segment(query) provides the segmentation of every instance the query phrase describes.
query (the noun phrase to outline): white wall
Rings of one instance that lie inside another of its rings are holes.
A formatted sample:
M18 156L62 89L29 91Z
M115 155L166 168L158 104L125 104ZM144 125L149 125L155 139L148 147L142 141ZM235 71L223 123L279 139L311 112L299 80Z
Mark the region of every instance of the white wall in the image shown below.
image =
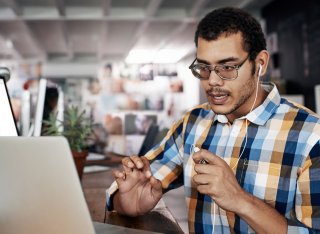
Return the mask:
M186 107L184 108L190 108L199 104L200 102L200 92L199 88L200 84L199 80L194 77L191 72L189 68L188 68L190 64L186 62L182 62L178 64L178 70L179 78L183 80L184 86L184 92L185 96L184 103L180 103Z

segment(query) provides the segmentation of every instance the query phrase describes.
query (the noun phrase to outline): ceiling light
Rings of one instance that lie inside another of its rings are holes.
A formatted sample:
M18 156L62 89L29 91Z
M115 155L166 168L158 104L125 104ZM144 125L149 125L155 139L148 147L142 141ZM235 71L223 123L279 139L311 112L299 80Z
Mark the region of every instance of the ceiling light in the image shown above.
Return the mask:
M130 64L139 63L137 64L146 63L152 63L154 58L156 54L156 51L150 50L131 50L128 55L125 61L126 63Z
M168 63L172 64L173 63L177 63L182 57L186 55L186 51L182 50L164 49L160 50L159 50L156 56L153 61L153 63Z
M151 50L131 50L128 55L125 61L129 64L135 64L154 63L166 63L170 64L178 62L181 58L185 56L187 52L184 50L163 49L162 49L157 51Z
M5 42L5 44L8 49L12 49L13 48L13 44L11 40L9 39L8 38Z

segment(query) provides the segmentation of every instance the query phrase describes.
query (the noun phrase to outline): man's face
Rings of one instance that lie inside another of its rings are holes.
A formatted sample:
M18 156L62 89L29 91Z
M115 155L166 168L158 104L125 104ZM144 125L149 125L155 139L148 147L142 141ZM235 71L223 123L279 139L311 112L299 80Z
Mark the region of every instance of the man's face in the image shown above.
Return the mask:
M201 80L201 84L206 92L208 100L213 111L218 114L225 114L231 122L235 119L247 114L250 110L254 102L256 85L257 80L252 74L253 63L247 59L238 71L238 78L234 80L222 80L213 70L208 80ZM217 40L211 41L207 41L202 38L198 38L197 59L199 63L203 63L214 66L218 64L238 65L247 58L248 54L243 48L242 43L242 37L240 33L239 33L226 36L222 35Z

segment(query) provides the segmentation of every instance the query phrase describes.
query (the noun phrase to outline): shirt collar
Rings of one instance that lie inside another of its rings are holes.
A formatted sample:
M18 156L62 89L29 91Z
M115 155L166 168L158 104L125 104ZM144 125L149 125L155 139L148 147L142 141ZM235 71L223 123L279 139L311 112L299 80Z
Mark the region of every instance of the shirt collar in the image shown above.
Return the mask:
M268 95L262 104L249 113L245 116L238 118L241 119L247 119L251 122L258 125L263 125L267 122L271 115L275 112L276 108L280 105L280 100L281 98L278 90L275 84L273 83L263 83L262 86L269 94ZM224 124L228 123L228 120L226 116L218 114L214 116L214 122L217 121Z

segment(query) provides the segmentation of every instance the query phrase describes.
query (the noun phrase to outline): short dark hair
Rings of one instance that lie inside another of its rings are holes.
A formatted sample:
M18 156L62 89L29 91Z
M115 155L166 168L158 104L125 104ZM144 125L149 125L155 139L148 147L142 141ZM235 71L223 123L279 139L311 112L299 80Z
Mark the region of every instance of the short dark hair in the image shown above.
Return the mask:
M250 60L254 60L259 52L266 49L266 42L261 26L257 20L252 16L248 13L240 9L237 8L227 7L224 8L216 9L207 14L199 23L195 35L195 43L198 47L198 38L200 37L208 41L215 40L220 36L224 34L235 34L241 31L243 38L243 49L250 54Z

